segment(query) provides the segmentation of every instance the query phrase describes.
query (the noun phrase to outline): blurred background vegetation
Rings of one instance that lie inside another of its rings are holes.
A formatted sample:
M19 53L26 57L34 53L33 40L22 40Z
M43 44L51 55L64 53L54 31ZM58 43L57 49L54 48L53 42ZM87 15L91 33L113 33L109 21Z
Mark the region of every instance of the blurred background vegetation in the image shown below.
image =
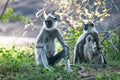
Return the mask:
M43 12L54 14L58 19L59 21L58 27L63 35L65 39L65 41L70 47L71 52L71 56L70 60L72 65L73 57L73 52L76 41L82 32L82 26L84 21L88 19L93 20L96 26L97 31L99 32L103 51L106 58L109 64L113 66L109 69L98 70L97 72L94 72L94 70L88 71L88 75L89 77L91 73L96 73L92 75L93 79L102 80L100 79L107 80L119 80L120 76L120 4L120 0L1 0L0 5L0 79L9 80L37 80L41 79L48 80L48 79L53 80L74 80L74 78L76 78L76 80L83 78L79 75L79 71L76 66L72 66L73 72L74 73L69 74L64 71L63 66L61 67L55 67L55 68L54 72L49 73L44 69L41 68L41 66L36 66L34 58L34 43L35 39L39 32L42 26L43 20L44 22ZM87 67L89 65L85 64L77 64L79 65L83 65ZM58 47L58 52L61 47L57 43Z

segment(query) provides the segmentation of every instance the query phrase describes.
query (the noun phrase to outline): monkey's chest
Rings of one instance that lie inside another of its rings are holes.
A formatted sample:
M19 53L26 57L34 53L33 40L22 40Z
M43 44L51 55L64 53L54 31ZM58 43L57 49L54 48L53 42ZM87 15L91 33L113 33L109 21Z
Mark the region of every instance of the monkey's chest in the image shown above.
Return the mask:
M89 60L87 61L91 60L92 56L94 51L92 47L88 45L84 45L84 55L85 59Z
M47 56L50 57L54 56L56 48L55 43L55 41L51 41L47 42L46 50L47 52Z

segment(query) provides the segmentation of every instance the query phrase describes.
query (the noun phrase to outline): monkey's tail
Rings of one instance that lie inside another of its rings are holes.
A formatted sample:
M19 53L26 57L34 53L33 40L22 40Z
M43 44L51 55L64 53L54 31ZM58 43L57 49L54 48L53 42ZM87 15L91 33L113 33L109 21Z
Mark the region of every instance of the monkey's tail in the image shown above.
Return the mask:
M81 73L85 71L85 67L84 66L80 66L73 64L70 65L73 66L74 66L78 68L78 71L79 69Z

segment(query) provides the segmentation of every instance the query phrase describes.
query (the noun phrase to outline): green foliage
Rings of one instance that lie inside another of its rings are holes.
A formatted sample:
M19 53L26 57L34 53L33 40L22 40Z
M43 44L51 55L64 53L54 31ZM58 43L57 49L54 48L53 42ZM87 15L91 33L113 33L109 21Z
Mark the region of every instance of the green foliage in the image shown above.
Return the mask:
M69 43L69 45L71 49L72 50L73 50L76 42L80 34L82 34L83 30L81 27L81 25L76 25L76 28L70 27L64 32L63 31L63 36L67 39L65 40L68 45Z
M42 66L36 66L34 56L30 57L28 56L32 53L31 52L33 53L34 49L30 47L28 48L24 48L13 46L9 48L1 47L0 48L0 80L6 79L6 80L10 79L10 80L14 78L17 80L42 80L40 79L45 80L54 80L58 79L67 80L65 79L73 80L75 76L77 78L75 79L80 79L80 76L76 75L76 73L71 73L67 72L64 70L64 66L54 66L54 68L51 66L50 68L54 71L50 72L48 71Z
M63 64L58 66L50 66L50 68L54 71L50 72L48 71L42 66L37 66L34 57L34 55L30 57L30 55L34 53L34 46L26 47L20 47L13 46L9 47L0 47L0 80L4 79L5 80L9 80L13 79L20 80L55 80L79 80L83 78L79 73L78 66L81 65L85 65L83 66L88 67L88 64L82 63L84 64L78 64L75 66L71 66L71 67L73 71L74 72L70 73L66 72ZM62 34L66 37L66 43L68 43L70 47L71 56L70 57L71 64L72 64L73 58L73 52L74 46L78 38L82 32L82 29L79 24L78 27L77 25L75 30L73 27L68 28L68 30ZM107 41L104 42L104 45L102 45L102 48L104 52L106 59L109 62L107 63L115 66L120 66L120 56L119 52L115 52L108 39L108 41ZM116 67L115 67L114 71L112 68L105 69L104 68L105 72L99 72L99 71L95 73L97 75L95 75L97 80L119 80L120 76L120 71L118 71ZM114 37L113 40L114 44L118 44L118 40L119 39L115 38L116 33L113 33L112 37ZM61 46L58 44L57 42L57 46Z
M1 22L7 21L5 22L12 21L17 21L18 20L22 22L27 23L29 22L29 19L24 17L25 16L19 15L18 15L14 12L13 8L7 8L4 14L3 15L1 20L0 21Z
M119 39L117 35L117 34L116 30L114 33L113 31L110 35L113 43L116 48L114 48L110 41L110 38L109 38L103 42L102 48L105 55L105 56L109 62L111 64L112 64L116 65L120 63L120 57L119 52L120 54L119 47ZM101 38L102 40L104 36L101 36ZM113 61L111 60L115 60L115 62Z
M109 72L109 74L97 73L97 77L96 75L97 80L119 80L120 76L119 74ZM110 70L109 69L109 71L110 71Z
M6 49L2 47L1 49L0 47L0 58L1 56L0 61L1 65L0 63L1 69L2 67L4 71L4 69L8 70L12 70L13 68L16 69L20 67L22 67L22 65L26 63L27 60L28 63L29 59L25 57L28 55L26 53L25 55L25 50L19 50L14 46L13 45L10 49ZM20 66L20 64L21 64L21 65ZM26 65L27 65L28 64L26 64Z
M0 47L0 80L4 79L7 80L11 79L22 80L49 80L75 80L73 79L80 80L82 78L78 73L78 67L72 66L73 72L74 73L69 73L64 70L64 66L61 65L57 66L50 66L50 67L53 71L54 72L49 72L42 66L36 66L35 62L34 55L31 57L28 56L31 54L33 54L34 51L33 46L29 47L25 47L25 48L13 46L8 48L2 47ZM109 42L110 41L105 41L103 46L102 47L104 51L105 55L106 58L109 64L117 66L120 66L120 56L118 51L118 53L113 50L113 48ZM119 80L120 76L119 71L113 71L112 69L107 69L107 71L109 72L105 73L100 72L96 73L96 79L99 80ZM73 52L74 45L78 37L82 32L82 30L79 26L80 29L77 31L74 30L76 29L70 28L68 30L68 34L64 33L64 35L65 37L66 35L67 39L75 38L72 40L66 40L67 44L68 42L71 48L71 52ZM70 56L71 61L73 61L73 54L71 54L71 58ZM113 40L115 43L116 44L117 42L115 38ZM76 32L76 33L74 36L73 34ZM77 64L80 65L82 64ZM89 65L84 65L87 66ZM69 34L70 33L72 34Z
M64 66L65 65L53 66L54 67L50 66L50 68L54 71L50 72L48 71L42 66L37 66L34 58L34 55L30 57L31 54L33 54L34 50L33 46L29 47L20 47L13 46L9 47L0 47L0 80L14 80L12 79L19 80L49 80L47 79L52 80L79 80L83 78L78 74L79 71L77 66L82 64L79 64L75 66L71 66L73 70L73 72L71 73L66 72ZM97 80L102 80L100 79L107 80L119 80L120 77L119 72L119 70L117 74L117 71L111 72L112 69L108 69L108 73L105 74L100 72L96 73L96 76ZM114 54L110 52L112 51L108 51L105 56L107 56L107 61L109 61L109 63L115 65L119 65L120 58L119 54ZM119 56L118 58L114 59L112 59L112 57L116 57ZM69 58L73 59L73 55L74 54L71 54L72 56ZM74 32L73 29L69 29L69 30ZM84 64L86 67L89 65ZM75 37L78 37L77 33ZM70 37L74 35L69 35ZM71 40L71 44L74 44L72 42ZM72 45L70 46L74 47Z

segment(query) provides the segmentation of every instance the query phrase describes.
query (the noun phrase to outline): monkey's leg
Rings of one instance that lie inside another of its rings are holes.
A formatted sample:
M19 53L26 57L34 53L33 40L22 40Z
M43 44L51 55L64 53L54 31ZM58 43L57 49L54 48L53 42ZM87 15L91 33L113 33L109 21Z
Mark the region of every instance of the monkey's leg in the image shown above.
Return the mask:
M72 70L70 66L70 62L68 57L67 56L67 49L65 47L63 50L64 57L63 55L66 66L66 70L70 72L72 72Z
M35 48L35 57L37 65L42 64L41 56L40 53L41 55L40 49L41 48Z
M98 64L95 58L93 56L89 64L89 66L92 68L97 68Z
M74 56L74 64L78 62L79 56L78 58L79 55L78 54L80 53L76 52Z
M108 63L107 65L107 60L106 62L105 58L103 54L100 54L100 57L103 67L108 68L106 67L110 67Z
M77 45L77 46L74 53L75 54L74 63L77 63L79 59L80 63L82 63L84 59L83 51L83 48L81 46Z
M54 56L49 58L48 59L49 65L53 65L60 62L62 59L63 57L64 59L64 51L63 50L61 51Z
M72 72L72 70L70 66L70 62L69 59L65 58L64 58L66 66L66 69L68 72Z
M63 58L65 60L66 66L67 71L72 72L71 68L70 67L70 63L68 58L67 60L66 52L67 51L63 50L61 51L54 56L50 58L48 58L49 64L49 65L53 65L57 63L59 63Z
M43 63L43 66L50 71L51 71L51 69L47 67L49 66L48 61L46 54L46 52L44 48L40 48L41 54L41 59Z
M84 46L83 45L79 45L78 51L80 52L78 54L80 62L81 63L85 61L84 54Z
M107 62L104 56L103 55L102 53L103 58L104 62L104 64L107 64Z
M105 59L105 58L101 52L100 56L100 60L101 64L107 64L107 63Z

